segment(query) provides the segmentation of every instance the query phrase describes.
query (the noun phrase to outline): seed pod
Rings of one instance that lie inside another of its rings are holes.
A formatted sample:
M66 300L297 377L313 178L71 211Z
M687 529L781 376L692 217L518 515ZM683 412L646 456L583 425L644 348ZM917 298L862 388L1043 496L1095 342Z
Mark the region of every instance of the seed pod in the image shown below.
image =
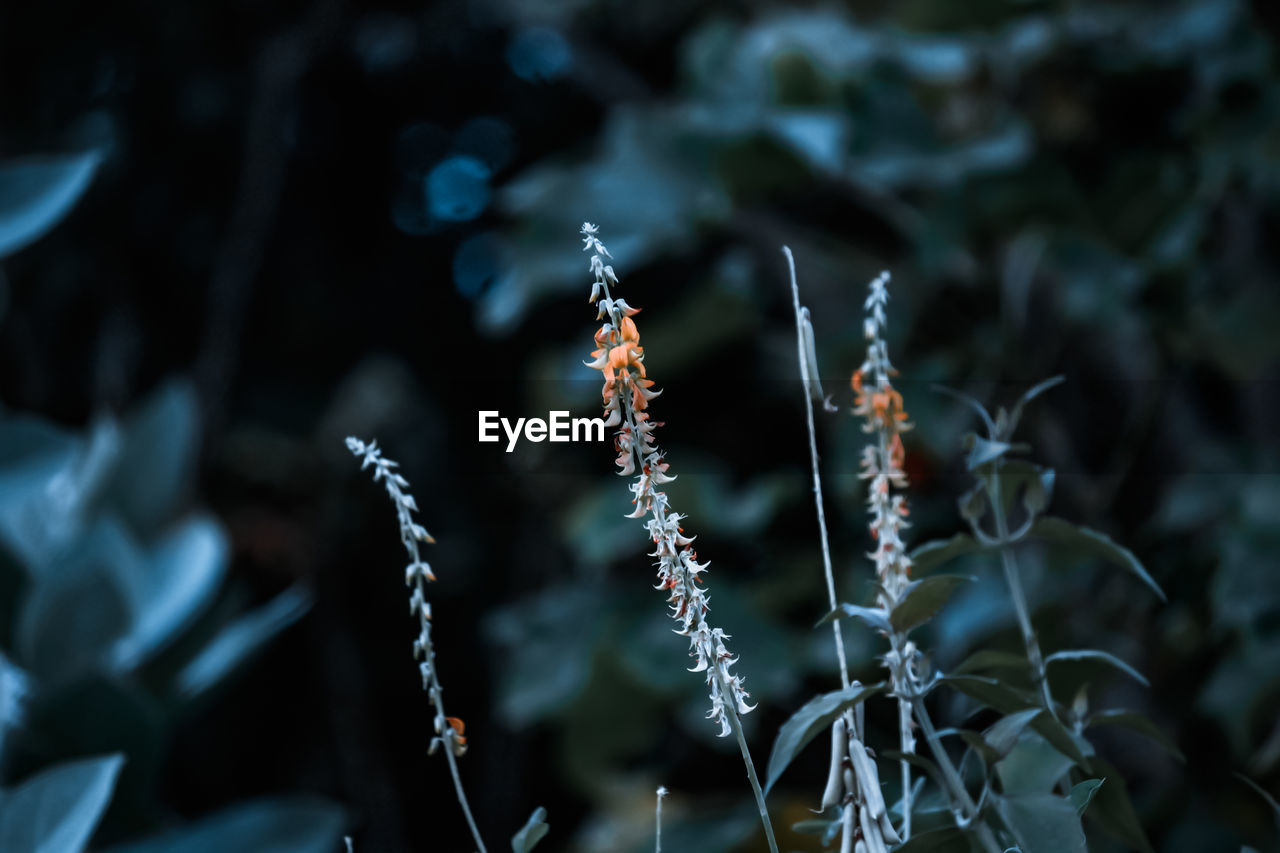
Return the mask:
M869 809L863 807L860 811L860 823L862 830L863 838L866 843L868 853L887 853L887 848L876 821L871 815Z
M846 728L843 716L837 718L832 728L831 754L828 778L820 806L823 811L839 803L842 795L841 784L841 776L842 758L845 752L846 742Z
M901 844L902 840L895 830L889 817L887 812L879 816L878 822L882 837L887 844Z
M851 738L849 742L849 750L850 758L868 809L872 818L877 820L886 813L885 804L881 790L878 775L875 768L867 754L865 747L857 738Z
M842 818L842 830L841 853L851 853L854 845L855 825L855 808L853 802L845 803ZM861 840L857 843L861 846Z
M854 853L868 853L868 849L866 844L863 840L859 839L856 844L854 848Z

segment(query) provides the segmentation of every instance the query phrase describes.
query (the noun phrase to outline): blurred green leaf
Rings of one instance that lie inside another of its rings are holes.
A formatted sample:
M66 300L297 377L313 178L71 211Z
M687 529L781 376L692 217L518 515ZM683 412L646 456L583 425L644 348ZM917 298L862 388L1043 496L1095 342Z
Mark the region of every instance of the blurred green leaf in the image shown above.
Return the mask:
M0 791L0 849L8 853L77 853L84 850L109 802L124 759L122 755L116 754L64 763L47 769L15 788Z
M884 689L884 682L867 686L854 684L845 689L824 694L812 699L792 715L780 728L769 758L764 789L767 793L795 757L815 736L832 725L837 717L845 711Z
M0 258L13 254L41 237L61 221L70 211L89 186L102 160L102 154L94 149L83 153L22 158L0 163Z
M538 807L533 812L524 826L512 837L511 842L513 853L529 853L549 832L549 826L546 822L547 811L542 807Z
M179 672L174 681L175 690L187 699L211 688L242 664L279 633L302 617L312 607L313 597L306 587L294 586L282 592L266 604L239 617L223 627Z
M110 847L106 853L224 853L241 850L257 853L336 853L340 848L347 819L342 807L323 799L314 797L292 797L275 799L261 799L230 807L186 825L177 827L143 840Z
M193 481L200 436L200 415L194 387L186 379L175 379L162 384L128 417L123 427L123 439L113 476L101 496L102 503L125 519L135 532L145 537L161 528L179 511Z
M1045 516L1038 519L1032 527L1032 534L1047 541L1070 546L1098 558L1104 559L1125 569L1142 581L1164 602L1167 598L1159 586L1144 569L1141 563L1132 552L1116 543L1104 534L1055 517Z

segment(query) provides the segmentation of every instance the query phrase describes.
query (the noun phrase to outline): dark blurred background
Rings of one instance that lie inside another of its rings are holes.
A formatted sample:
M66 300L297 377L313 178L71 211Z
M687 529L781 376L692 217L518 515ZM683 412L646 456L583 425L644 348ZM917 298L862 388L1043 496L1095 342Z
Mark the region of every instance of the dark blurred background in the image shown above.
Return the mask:
M578 225L598 222L639 323L650 375L667 391L653 406L677 481L669 492L707 559L715 622L728 631L759 710L746 719L760 765L781 722L811 695L837 686L829 635L810 626L825 610L783 244L794 249L826 388L844 412L818 418L842 596L864 593L870 568L856 461L863 435L848 414L866 281L891 269L890 346L916 428L908 443L916 542L962 529L953 499L968 487L959 449L973 413L928 387L940 382L1000 405L1057 372L1068 381L1033 405L1022 435L1059 474L1052 509L1129 545L1170 597L1164 606L1131 578L1090 562L1031 552L1024 560L1045 648L1105 647L1144 671L1151 689L1093 672L1090 703L1145 711L1186 757L1180 764L1152 740L1119 730L1095 743L1124 776L1143 828L1160 851L1276 849L1273 813L1234 773L1280 791L1280 527L1277 240L1280 236L1280 110L1273 3L1239 0L1104 3L997 0L800 4L478 0L474 2L50 3L0 5L0 217L43 216L0 264L0 395L6 408L0 501L4 546L3 672L13 702L1 741L7 786L62 759L122 750L127 761L94 843L105 848L260 798L308 796L318 814L338 815L360 852L469 849L442 757L427 758L431 712L417 677L393 511L341 443L356 433L401 461L431 533L436 642L449 711L468 722L462 772L490 848L500 850L536 805L549 809L549 850L633 850L651 845L653 788L665 784L669 850L763 850L737 755L703 718L707 701L654 591L647 544L606 445L477 444L475 412L596 414L599 376L583 366L596 324ZM926 637L942 668L979 646L1019 645L995 566L973 560L984 593L959 598ZM205 556L199 589L140 598L113 618L98 573L156 559L177 538ZM33 546L28 504L61 472L73 471L85 498L56 519L63 550ZM826 764L816 747L793 766L770 799L779 827L809 816ZM32 569L109 552L77 588ZM857 672L874 678L876 643L846 628ZM27 185L52 187L43 211L21 213ZM884 702L871 718L889 747L893 713ZM785 837L788 849L819 849L815 838ZM1098 851L1118 842L1089 828Z

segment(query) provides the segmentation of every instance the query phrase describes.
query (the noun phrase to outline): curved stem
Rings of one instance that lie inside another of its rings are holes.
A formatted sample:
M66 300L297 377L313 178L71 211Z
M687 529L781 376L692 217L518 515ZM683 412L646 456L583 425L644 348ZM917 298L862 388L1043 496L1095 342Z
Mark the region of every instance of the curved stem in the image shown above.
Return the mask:
M446 743L444 751L453 780L456 794L470 831L477 846L478 853L487 853L486 849L471 811L462 783L451 743Z
M942 744L921 697L915 696L912 701L916 719L935 759L952 800L961 807L971 821L978 817L978 809L964 785L963 781ZM982 820L976 820L972 825L979 841L985 849L991 853L1000 853L1004 848L998 844L991 829Z

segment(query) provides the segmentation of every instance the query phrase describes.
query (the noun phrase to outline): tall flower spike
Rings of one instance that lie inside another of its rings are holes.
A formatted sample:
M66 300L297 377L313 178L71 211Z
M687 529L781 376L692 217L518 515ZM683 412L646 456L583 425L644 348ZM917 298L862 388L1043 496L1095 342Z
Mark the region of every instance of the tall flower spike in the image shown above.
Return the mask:
M646 376L644 353L633 317L638 311L610 294L609 286L618 283L613 271L601 261L609 252L597 236L597 226L583 223L584 250L592 252L590 267L595 276L591 300L599 303L599 316L605 323L595 335L597 347L587 365L602 372L605 381L601 392L606 422L619 428L615 436L619 474L636 478L630 486L635 507L628 517L643 518L655 551L659 590L666 590L672 618L679 624L676 633L689 638L694 672L705 672L711 705L708 717L720 726L719 736L726 737L733 733L724 706L731 702L739 713L748 713L756 707L747 704L742 679L730 670L736 659L725 647L726 633L707 624L708 600L700 575L708 565L697 562L692 537L683 536L682 515L671 511L666 494L656 488L674 480L653 435L657 423L651 420L647 404L659 394Z
M693 672L705 672L710 701L707 717L719 725L721 738L736 733L772 852L778 850L761 791L737 717L755 708L748 704L742 678L731 671L737 660L724 644L729 635L707 623L709 607L701 576L708 564L698 563L692 536L686 536L680 523L684 516L672 511L666 494L657 487L674 480L653 435L658 422L651 420L648 405L658 394L647 375L634 316L639 310L612 296L610 288L619 282L611 266L605 265L603 259L611 256L599 238L596 225L583 223L584 251L591 251L590 267L594 280L589 299L598 305L597 319L604 321L594 338L596 347L586 365L603 373L602 399L606 424L618 427L615 437L619 474L635 478L629 486L635 507L628 517L642 519L654 546L658 579L657 589L667 591L670 614L677 624L676 633L689 638Z
M396 510L400 536L409 560L405 570L405 581L410 590L410 614L418 617L419 633L413 644L413 655L418 660L422 682L435 713L433 725L435 735L430 744L429 753L434 753L443 746L460 804L478 850L482 853L486 850L473 817L457 770L456 759L466 753L465 723L459 718L446 716L440 684L435 664L435 652L431 636L431 607L426 598L426 583L436 579L429 566L421 557L420 544L435 541L423 526L414 519L413 514L418 511L415 499L408 491L410 485L407 479L395 470L399 463L383 456L375 440L368 443L354 437L348 437L345 442L348 449L361 460L361 470L372 468L374 483L381 481Z

